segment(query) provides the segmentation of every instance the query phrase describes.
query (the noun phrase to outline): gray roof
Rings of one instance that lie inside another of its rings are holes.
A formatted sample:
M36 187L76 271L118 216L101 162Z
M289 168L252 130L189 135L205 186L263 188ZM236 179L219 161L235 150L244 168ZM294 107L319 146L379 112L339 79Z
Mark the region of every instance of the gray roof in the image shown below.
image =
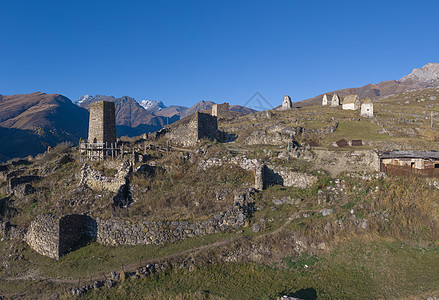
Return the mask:
M432 159L439 159L439 152L435 151L400 151L396 150L394 151L384 151L378 152L379 157L382 158L413 158Z

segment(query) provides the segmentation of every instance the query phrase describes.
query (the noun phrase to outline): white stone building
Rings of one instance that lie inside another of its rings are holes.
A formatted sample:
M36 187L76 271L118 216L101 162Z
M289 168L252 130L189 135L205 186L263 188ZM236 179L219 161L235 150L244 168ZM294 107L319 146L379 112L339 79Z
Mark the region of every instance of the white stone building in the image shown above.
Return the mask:
M374 112L373 111L373 103L370 99L366 99L361 105L361 108L360 115L366 117L373 117Z
M326 94L323 95L322 104L323 106L327 106L328 104L328 99Z
M340 99L338 95L336 94L335 94L332 96L331 103L330 107L338 107L340 104Z
M359 95L350 95L346 97L345 97L343 101L342 108L344 110L358 110L360 107L360 100L358 96Z
M283 99L282 107L282 111L283 110L291 109L292 107L292 103L291 98L287 95L285 95Z

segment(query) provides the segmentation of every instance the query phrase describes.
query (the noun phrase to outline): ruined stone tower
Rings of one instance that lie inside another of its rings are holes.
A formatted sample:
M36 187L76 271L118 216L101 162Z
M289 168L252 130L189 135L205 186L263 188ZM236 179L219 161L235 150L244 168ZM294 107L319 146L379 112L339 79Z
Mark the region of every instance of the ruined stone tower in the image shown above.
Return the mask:
M90 143L107 143L109 144L117 142L116 130L115 107L114 102L102 101L91 103L90 110L89 128L88 141Z
M221 104L214 104L212 107L212 116L216 116L218 119L227 118L230 114L230 112L229 103L225 103Z

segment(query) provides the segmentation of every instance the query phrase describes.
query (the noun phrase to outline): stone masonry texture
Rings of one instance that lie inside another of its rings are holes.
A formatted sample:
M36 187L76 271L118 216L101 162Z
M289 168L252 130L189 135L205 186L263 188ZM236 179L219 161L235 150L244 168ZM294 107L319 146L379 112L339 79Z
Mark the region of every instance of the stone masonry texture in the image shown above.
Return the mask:
M91 103L90 110L89 129L88 142L107 143L113 143L117 142L116 129L115 106L114 102L103 101L98 102Z

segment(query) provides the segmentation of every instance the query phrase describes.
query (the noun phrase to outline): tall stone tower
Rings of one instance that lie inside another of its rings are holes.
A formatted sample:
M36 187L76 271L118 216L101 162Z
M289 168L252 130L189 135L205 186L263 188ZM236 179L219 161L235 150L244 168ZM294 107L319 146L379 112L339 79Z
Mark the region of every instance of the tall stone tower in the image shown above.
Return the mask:
M102 101L91 103L90 110L89 128L88 141L90 143L108 143L108 144L117 142L116 129L115 106L114 102Z

